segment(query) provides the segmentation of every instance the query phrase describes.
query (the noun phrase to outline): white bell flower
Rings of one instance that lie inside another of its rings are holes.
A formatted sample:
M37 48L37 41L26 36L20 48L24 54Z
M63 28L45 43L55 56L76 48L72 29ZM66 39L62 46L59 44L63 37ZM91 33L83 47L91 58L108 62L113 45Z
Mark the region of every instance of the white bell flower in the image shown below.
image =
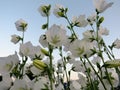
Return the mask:
M109 35L109 30L107 28L103 28L101 25L98 31L98 33L101 37L101 35L107 35L105 36Z
M119 49L120 49L120 39L117 39L113 42L115 46L113 47Z
M27 42L23 44L20 44L20 48L19 49L20 55L27 56L28 56L32 54L34 50L33 51L33 46L31 42Z
M14 42L12 43L17 44L20 40L20 36L13 34L15 35L10 36L13 38L11 38L11 42Z
M118 76L115 69L111 68L109 70L108 68L108 73L110 73L112 78L111 79L112 84L114 87L118 87L117 86L119 82ZM108 90L112 89L111 88L111 86L108 80L109 79L103 79L103 81L107 89ZM99 85L99 89L102 90L104 89L101 83ZM105 70L106 69L102 70L104 72L103 75L103 76L106 75L105 72L104 73Z
M28 56L32 59L35 58L35 55L40 56L40 58L43 58L43 55L40 50L41 50L41 47L39 46L33 46L31 42L30 41L23 44L20 44L19 52L21 56L23 55L24 56Z
M64 7L62 5L58 4L56 4L54 10L53 9L53 13L57 18L61 17L58 13L62 11L59 9L64 9Z
M49 5L41 5L38 9L38 10L43 17L46 17L50 15L50 9Z
M2 74L2 81L0 81L0 90L8 90L10 88L13 81L12 78L11 78L9 73L4 74L6 73Z
M27 25L27 22L22 19L20 19L16 21L15 24L17 30L20 31L26 31L28 23Z
M74 80L75 81L71 81L70 88L72 90L81 90L81 86L80 83Z
M49 29L48 31L47 29L46 35L47 41L52 45L56 47L61 46L62 46L66 39L66 30L59 26L54 24L55 25L52 25Z
M81 27L86 27L88 24L87 20L85 19L85 15L81 15L78 17L74 16L72 20L72 23L74 24L78 23L77 24L76 26Z
M87 19L90 25L94 25L93 24L96 20L96 13L91 14L90 17L89 15Z
M39 43L45 48L48 47L48 43L46 39L46 37L43 33L43 35L41 35L39 39Z
M40 77L40 79L34 83L33 90L38 90L45 89L45 85L44 84L48 85L49 88L49 82L48 78L44 77Z
M88 40L83 39L81 40L76 40L71 44L70 49L71 52L74 57L83 57L85 55L88 57L90 57L92 53L91 49L95 48L94 47L94 44L91 42L86 41Z
M9 89L11 90L29 90L27 82L23 79L16 79L14 82L13 86Z
M9 73L12 69L13 67L19 63L19 59L17 53L15 51L15 54L7 56L8 57L0 57L0 71L1 75L3 73Z
M84 72L85 70L85 69L81 61L74 61L72 66L73 70L73 71L78 72Z
M98 63L100 64L101 62L101 58L98 56L95 57L94 56L92 62L95 66L97 62Z
M55 89L56 90L64 90L64 88L63 84L60 83Z
M87 81L86 75L83 73L79 73L78 76L79 79L78 80L79 84L83 87L86 85Z
M94 3L95 7L99 13L102 13L103 12L108 8L112 6L113 2L107 3L106 0L94 0Z

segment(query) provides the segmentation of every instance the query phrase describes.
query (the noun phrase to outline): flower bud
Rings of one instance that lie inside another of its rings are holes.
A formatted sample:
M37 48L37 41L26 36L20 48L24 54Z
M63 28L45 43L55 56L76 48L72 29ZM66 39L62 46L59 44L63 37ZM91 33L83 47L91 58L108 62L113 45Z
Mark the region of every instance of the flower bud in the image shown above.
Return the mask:
M37 59L33 61L33 65L38 68L38 69L43 70L47 67L47 64L46 64L40 60L37 60Z
M44 55L49 56L49 52L46 50L42 48L41 47L41 51Z

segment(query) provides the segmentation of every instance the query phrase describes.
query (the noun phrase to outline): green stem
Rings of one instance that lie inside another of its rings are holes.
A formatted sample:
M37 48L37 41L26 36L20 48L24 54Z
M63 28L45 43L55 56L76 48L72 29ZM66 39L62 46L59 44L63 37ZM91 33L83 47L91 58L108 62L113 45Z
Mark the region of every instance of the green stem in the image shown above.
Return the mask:
M86 59L94 71L97 76L101 82L101 83L103 86L105 90L107 90L107 89L103 81L100 76L99 76L97 71L95 69L92 64L87 57Z
M67 81L67 85L68 83L69 85L70 77L69 78L67 72L66 68L66 64L64 56L63 58L62 47L60 47L60 50L59 48L61 59L62 57L63 66L65 73ZM69 86L68 84L68 90L69 88L70 84Z
M70 29L72 33L75 37L77 40L78 38L73 28L73 26L69 20L66 14L64 15L66 16L64 16L68 23L69 23L70 27Z
M95 90L94 83L93 85L92 79L90 75L90 71L89 73L88 70L86 66L85 61L84 62L80 56L80 59L82 62L85 69L86 69L87 75L88 80L92 85L93 90Z
M98 47L98 49L101 54L100 56L104 65L104 62L105 64L103 56L101 52L102 52L101 49L101 47L99 41L99 36L98 29L99 31L99 27L98 23L99 25L98 18L99 16L98 15L97 13L96 22L96 31L97 35L96 39ZM108 76L108 80L111 86L112 90L114 90L113 85L111 81L111 79L108 72L107 68L105 66L106 75Z
M53 90L53 67L52 56L53 48L48 42L49 50L49 54L50 64L48 65L50 65L49 69L50 67L49 71L50 69L50 74L49 78L50 82L50 90ZM47 15L47 31L49 28L49 15Z
M52 64L53 66L52 59L52 52L53 48L52 50L51 45L49 45L49 49L50 53L49 51L50 64L50 86L51 90L53 90L53 69Z

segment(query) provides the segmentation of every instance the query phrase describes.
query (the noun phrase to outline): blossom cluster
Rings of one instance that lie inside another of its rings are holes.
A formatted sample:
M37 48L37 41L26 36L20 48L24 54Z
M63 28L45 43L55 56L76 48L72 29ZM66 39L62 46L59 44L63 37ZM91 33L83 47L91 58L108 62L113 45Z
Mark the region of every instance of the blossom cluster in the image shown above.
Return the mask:
M51 5L47 4L48 5L41 5L38 10L42 16L47 18L46 23L42 25L42 29L46 32L40 36L39 41L40 45L34 46L31 41L24 42L24 40L26 29L27 31L28 24L25 20L21 19L17 20L15 24L17 30L22 33L22 36L15 34L11 36L11 42L15 44L19 44L19 52L15 52L15 54L4 57L0 57L0 90L120 90L120 72L119 68L120 64L120 59L116 59L114 55L113 49L115 48L120 49L120 40L116 39L111 45L107 46L103 38L103 36L109 35L109 30L101 25L105 19L101 15L105 10L112 6L113 2L108 3L104 0L94 0L95 13L87 17L84 15L75 16L70 20L67 14L68 9L61 5L56 4L53 10L53 14L58 18L64 18L69 24L66 26L54 24L49 27L49 20L51 13ZM82 38L77 35L73 27L82 28L87 27L88 25L92 28L86 30L82 33L83 37ZM78 76L76 80L73 80L74 76L75 72ZM105 61L104 55L108 56L109 60ZM68 35L67 32L71 32ZM59 56L61 58L56 58Z

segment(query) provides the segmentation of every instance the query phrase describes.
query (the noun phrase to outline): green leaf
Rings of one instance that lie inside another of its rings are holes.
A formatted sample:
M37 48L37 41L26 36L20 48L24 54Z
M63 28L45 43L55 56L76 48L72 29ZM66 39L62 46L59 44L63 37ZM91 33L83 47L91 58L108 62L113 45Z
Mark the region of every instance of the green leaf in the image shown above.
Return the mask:
M110 68L114 68L120 66L120 59L116 59L118 60L106 61L103 66L103 67Z

